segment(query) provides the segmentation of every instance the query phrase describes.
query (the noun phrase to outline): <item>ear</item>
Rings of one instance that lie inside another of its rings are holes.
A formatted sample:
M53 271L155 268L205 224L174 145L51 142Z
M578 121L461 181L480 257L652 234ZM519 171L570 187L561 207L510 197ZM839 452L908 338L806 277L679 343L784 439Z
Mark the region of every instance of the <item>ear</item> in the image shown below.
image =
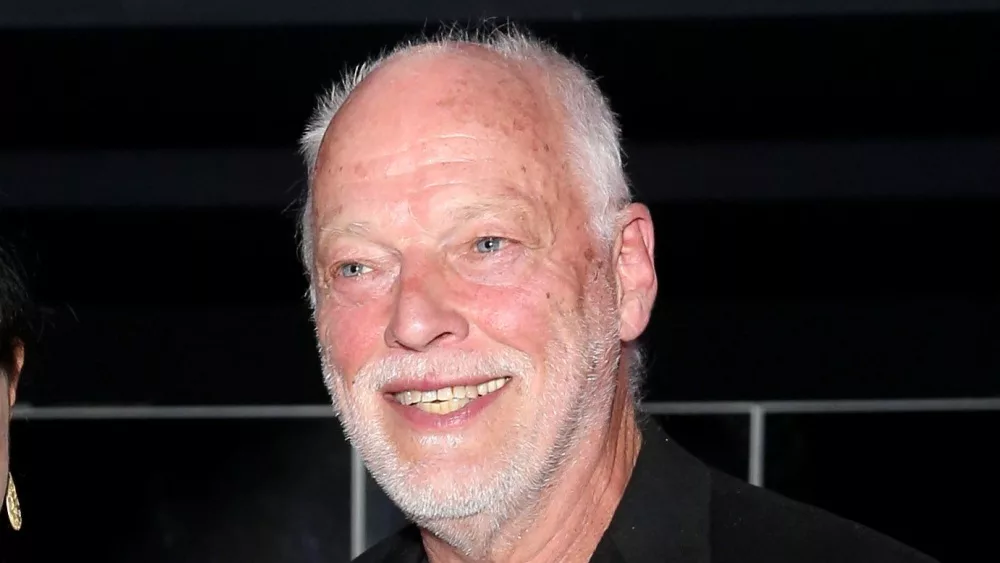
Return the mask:
M13 354L14 358L12 371L8 376L7 387L8 401L12 416L12 409L16 401L17 388L24 361L24 344L19 340L15 340L13 344Z
M647 206L633 202L620 213L620 230L615 249L617 283L620 318L620 339L625 342L634 341L642 334L649 322L652 307L656 297L658 285L654 257L654 231L651 217Z

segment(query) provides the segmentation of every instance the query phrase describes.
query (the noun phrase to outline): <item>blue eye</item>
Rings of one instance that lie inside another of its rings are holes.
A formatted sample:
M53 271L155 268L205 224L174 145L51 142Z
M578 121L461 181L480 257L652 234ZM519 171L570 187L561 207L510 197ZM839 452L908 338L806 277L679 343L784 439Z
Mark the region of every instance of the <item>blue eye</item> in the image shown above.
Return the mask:
M347 263L339 267L339 274L343 277L347 278L359 276L370 271L370 268L361 264L355 263Z
M496 252L503 248L507 242L506 239L499 237L483 237L476 240L475 247L476 251L480 253L489 253Z

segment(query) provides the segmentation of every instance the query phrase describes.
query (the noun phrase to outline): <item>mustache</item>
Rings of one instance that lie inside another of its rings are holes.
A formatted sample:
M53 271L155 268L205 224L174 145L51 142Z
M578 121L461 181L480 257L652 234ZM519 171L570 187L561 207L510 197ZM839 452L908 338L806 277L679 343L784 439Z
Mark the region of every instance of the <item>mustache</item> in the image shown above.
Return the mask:
M422 378L435 374L459 374L466 376L490 378L505 377L523 377L534 371L534 364L528 355L512 349L504 349L489 353L456 351L437 353L431 355L419 354L392 355L376 359L359 368L353 382L356 388L374 392L400 379Z

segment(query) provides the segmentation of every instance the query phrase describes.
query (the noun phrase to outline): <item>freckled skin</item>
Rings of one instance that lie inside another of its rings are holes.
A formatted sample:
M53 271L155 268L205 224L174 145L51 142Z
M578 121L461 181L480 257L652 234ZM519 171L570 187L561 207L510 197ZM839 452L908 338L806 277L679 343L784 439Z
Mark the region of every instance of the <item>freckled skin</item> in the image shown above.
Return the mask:
M536 85L489 58L474 57L472 61L442 55L387 65L370 78L345 105L331 125L321 151L314 191L315 224L321 228L357 221L369 222L369 241L320 236L315 257L322 281L318 311L319 333L337 335L329 339L337 363L350 375L373 357L426 343L399 339L394 331L406 333L418 321L409 305L453 311L456 327L439 329L449 333L438 344L474 350L498 342L541 358L551 316L567 313L560 304L579 300L593 251L581 261L580 247L585 243L587 216L578 190L549 146L563 146L559 130L553 126L556 109L540 103ZM457 259L451 245L469 245L475 236L491 235L487 225L481 233L473 221L461 236L448 233L463 227L450 223L440 210L451 202L475 202L483 198L516 199L531 211L535 225L504 235L525 240L523 255L511 260L506 275L472 283L459 267L447 268L443 264ZM396 299L351 298L331 288L330 269L338 263L338 250L353 246L376 246L394 272L383 280L395 287ZM495 77L480 72L482 64L495 65ZM546 293L556 293L555 306L547 303ZM442 94L441 83L451 84ZM409 295L422 302L407 302Z
M632 340L644 329L656 284L651 261L651 230L634 229L611 249L598 246L589 231L590 219L579 181L568 162L561 110L545 95L540 71L515 67L476 47L414 54L386 62L359 86L330 123L319 153L313 190L317 330L327 361L339 369L333 385L348 397L359 392L354 379L360 368L377 359L395 355L516 350L531 357L537 375L512 381L488 412L452 437L449 449L427 447L385 402L369 401L377 410L362 415L379 423L401 462L429 468L421 478L449 483L464 478L468 467L493 461L498 470L506 461L496 453L503 444L533 438L554 444L559 429L553 420L581 396L559 395L559 389L578 389L584 378L570 369L547 370L551 343L571 343L593 308L633 310L621 319L623 339ZM574 519L609 518L629 470L614 465L631 463L638 448L631 408L618 386L612 428L593 429L579 454L588 460L558 499L580 500L585 481L613 474L616 483L609 494L592 491L583 508L564 507L544 524L559 530L572 510ZM569 527L551 533L538 522L524 522L499 544L515 541L532 557L508 555L526 561L547 550L555 550L548 560L586 560L606 522L598 520L593 531ZM425 543L433 561L453 559L454 551L425 533ZM648 284L638 305L627 306L630 285ZM484 236L503 240L498 250L484 253L477 250ZM595 297L593 282L603 276L611 289ZM582 557L566 556L567 545L575 545ZM648 221L648 211L633 212L631 216ZM622 264L638 264L629 272L620 270ZM622 380L624 369L606 376ZM539 538L529 540L528 526Z

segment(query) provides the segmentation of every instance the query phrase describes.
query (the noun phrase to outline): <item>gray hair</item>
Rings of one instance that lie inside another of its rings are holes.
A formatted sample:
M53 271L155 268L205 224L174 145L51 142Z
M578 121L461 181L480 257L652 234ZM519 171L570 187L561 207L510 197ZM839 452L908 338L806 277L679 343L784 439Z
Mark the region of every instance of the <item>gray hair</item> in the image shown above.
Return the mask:
M564 108L569 161L588 190L588 203L591 208L591 228L600 241L612 242L619 212L631 201L631 194L624 170L619 125L596 81L582 66L560 53L553 47L510 25L504 25L472 30L454 27L434 36L406 41L370 60L349 70L321 97L300 140L300 152L304 158L308 176L308 185L300 223L300 253L308 274L313 279L312 186L315 177L319 152L329 124L353 91L374 71L387 62L401 55L433 49L446 50L462 45L479 46L513 63L533 66L544 71L546 91Z
M591 229L599 241L612 243L621 210L633 200L624 166L618 120L594 78L586 69L548 44L509 24L471 29L452 27L437 35L405 41L376 57L346 71L332 87L321 96L300 140L300 150L305 162L308 178L306 195L300 218L300 254L310 280L314 279L312 216L312 192L320 149L330 123L351 94L370 74L389 61L402 55L435 49L445 51L464 45L474 45L485 49L512 63L531 66L544 71L546 92L561 105L564 113L569 162L587 190L587 198L591 211ZM626 343L622 352L629 371L628 392L634 405L638 405L644 372L643 351L637 342ZM314 308L316 300L314 283L310 283L309 297Z

